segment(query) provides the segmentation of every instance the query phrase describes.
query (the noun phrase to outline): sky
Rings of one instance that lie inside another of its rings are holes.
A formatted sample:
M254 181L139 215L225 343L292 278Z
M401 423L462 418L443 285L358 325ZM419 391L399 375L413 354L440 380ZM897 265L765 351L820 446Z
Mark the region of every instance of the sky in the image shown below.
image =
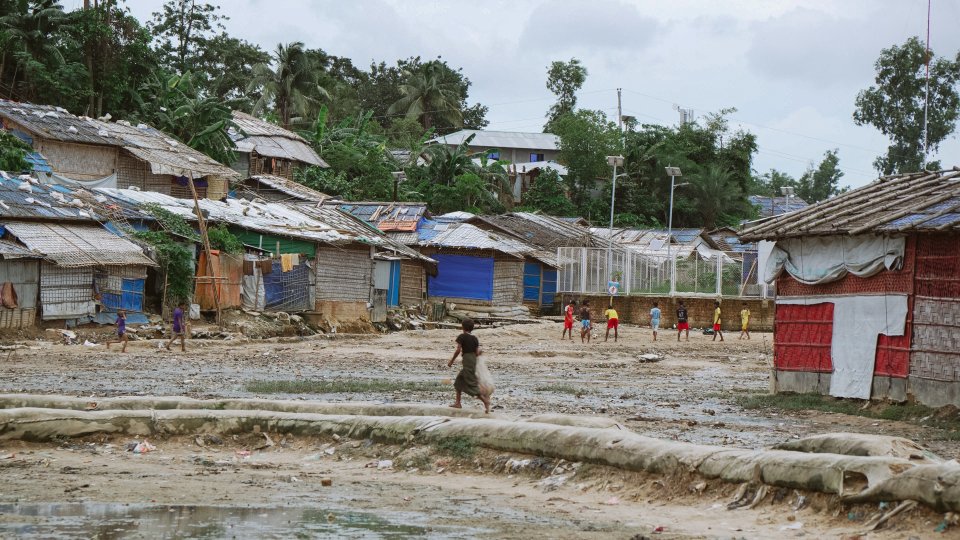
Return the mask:
M307 46L352 59L356 66L414 56L443 58L472 80L469 101L488 105L489 130L542 132L546 111L556 98L544 87L549 63L577 57L588 69L587 81L578 96L578 107L604 110L612 120L616 117L617 87L622 89L623 114L635 116L640 123L678 124L677 106L693 110L696 117L732 106L731 125L757 134L759 149L753 167L761 173L773 168L798 176L829 149L838 149L844 184L857 187L877 178L871 162L886 149L888 140L871 126L856 126L851 118L857 93L873 84L874 63L882 49L926 33L928 0L590 0L405 0L231 0L219 2L228 33L272 51L279 42L303 41ZM960 48L960 34L951 23L960 19L960 0L932 0L931 47L936 54L954 56ZM948 167L960 164L960 142L954 133L933 157ZM145 22L162 4L163 0L126 0L133 14ZM78 7L83 0L62 1L67 9Z

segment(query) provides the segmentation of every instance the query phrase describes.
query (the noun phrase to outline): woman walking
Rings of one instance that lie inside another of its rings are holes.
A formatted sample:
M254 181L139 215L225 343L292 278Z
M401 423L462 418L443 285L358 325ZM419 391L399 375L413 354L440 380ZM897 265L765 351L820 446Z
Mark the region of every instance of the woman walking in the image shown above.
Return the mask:
M481 391L481 386L477 376L477 368L478 358L482 353L479 344L479 340L471 333L474 328L474 322L468 318L462 321L462 332L456 339L457 347L451 359L448 363L448 367L452 367L457 357L462 355L462 368L455 379L456 398L452 408L462 408L461 398L463 393L476 397L484 404L486 414L490 412L490 395Z

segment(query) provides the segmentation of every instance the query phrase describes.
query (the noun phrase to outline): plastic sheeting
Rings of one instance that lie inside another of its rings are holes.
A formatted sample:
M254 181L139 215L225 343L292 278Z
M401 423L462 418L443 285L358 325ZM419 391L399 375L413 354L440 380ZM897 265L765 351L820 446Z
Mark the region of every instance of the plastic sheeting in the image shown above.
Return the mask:
M854 236L806 237L777 241L767 259L764 274L767 283L771 283L785 270L797 281L809 285L828 283L841 279L849 273L859 277L869 277L878 273L884 269L892 270L901 268L905 249L905 237L894 238L874 235Z
M201 250L197 268L197 283L194 298L204 311L215 309L218 301L221 308L235 308L241 306L243 267L243 260L238 256L234 256L215 250L211 250L213 265L213 279L210 278L210 266L207 262L206 252Z
M103 188L117 188L117 175L113 174L98 180L80 181L75 180L53 173L45 176L46 183L54 185L59 185L73 189L82 188L86 189Z
M872 296L865 295L837 297L778 297L777 305L813 305L823 303L834 303L833 324L833 336L831 346L831 359L833 366L833 373L831 377L830 395L837 397L870 399L876 359L878 335L903 336L908 308L908 295L887 295Z
M246 255L244 261L255 261L253 265L253 275L242 275L242 286L241 297L242 307L247 310L262 311L266 309L266 301L264 283L264 276L262 275L259 263L260 258L254 255Z
M437 276L428 278L428 295L434 297L462 298L489 301L493 299L494 261L493 257L479 257L463 255L438 254L430 256L438 262L438 271Z

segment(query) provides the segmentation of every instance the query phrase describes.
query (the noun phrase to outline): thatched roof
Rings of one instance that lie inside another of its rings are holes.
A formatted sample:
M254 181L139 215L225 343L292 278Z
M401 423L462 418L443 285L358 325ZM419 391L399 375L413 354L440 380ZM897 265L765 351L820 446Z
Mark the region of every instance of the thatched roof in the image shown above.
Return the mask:
M184 176L191 174L195 177L214 176L237 177L238 173L200 152L189 147L171 136L144 124L134 126L125 121L107 122L87 117L78 117L59 107L16 102L0 99L0 118L19 125L29 132L24 135L62 142L117 147L123 148L138 158L150 164L152 173Z
M233 111L233 119L239 128L241 132L230 132L238 151L243 152L249 152L253 151L262 156L296 161L325 168L329 167L303 138L295 133L253 116L239 111Z
M515 212L510 214L477 216L467 221L486 228L493 228L507 233L520 239L524 242L542 249L555 250L560 247L601 247L606 246L606 241L591 233L589 229L580 225L551 216L526 212Z
M767 240L807 236L873 234L898 234L915 232L928 233L960 230L960 169L955 169L936 172L931 171L883 177L865 186L790 213L746 224L740 237L745 241Z

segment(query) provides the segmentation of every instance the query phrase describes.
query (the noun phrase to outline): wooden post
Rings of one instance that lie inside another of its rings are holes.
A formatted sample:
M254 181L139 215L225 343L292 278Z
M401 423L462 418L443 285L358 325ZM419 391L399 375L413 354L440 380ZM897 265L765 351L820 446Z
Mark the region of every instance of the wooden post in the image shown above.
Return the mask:
M222 314L220 304L220 296L219 283L215 278L215 272L211 249L206 224L199 203L192 172L189 172L187 176L190 189L195 207L195 211L198 221L198 226L207 261L208 270L212 286L214 287L213 294L216 311L216 319L218 327L222 328Z

